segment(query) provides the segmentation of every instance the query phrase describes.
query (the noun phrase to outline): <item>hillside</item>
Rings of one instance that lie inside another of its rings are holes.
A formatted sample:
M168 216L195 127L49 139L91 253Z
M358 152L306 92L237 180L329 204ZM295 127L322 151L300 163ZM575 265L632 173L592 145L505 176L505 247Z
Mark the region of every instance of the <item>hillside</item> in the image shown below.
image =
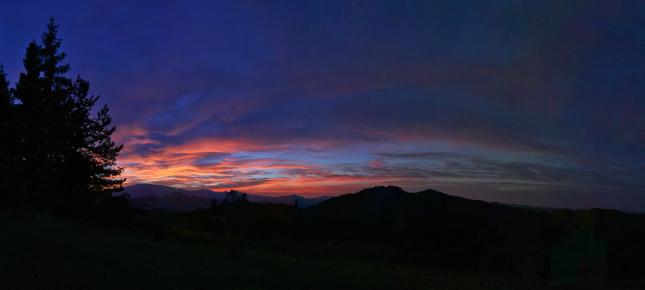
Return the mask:
M379 250L365 251L365 255L377 255L416 264L431 265L467 270L487 269L491 271L511 272L530 277L548 277L554 281L594 285L606 279L635 278L641 276L636 269L645 267L645 252L641 246L645 240L645 215L627 214L619 211L598 209L586 210L566 210L523 208L456 197L432 190L415 193L408 193L397 187L375 187L355 193L332 198L303 212L302 221L311 240L333 240L364 245L354 251L359 254L365 247Z
M264 249L241 246L201 246L192 244L158 240L147 236L114 229L97 227L40 214L0 212L0 228L3 237L0 241L0 279L3 289L224 289L416 289L424 288L443 289L512 289L512 284L496 276L456 273L347 258L315 258L296 255L273 253Z
M172 193L179 193L184 195L200 197L208 199L222 199L226 195L222 192L217 192L209 190L192 190L160 185L152 184L136 184L125 187L125 191L133 198L138 198L148 196L161 196L166 195Z
M392 186L369 188L356 193L331 198L313 207L298 209L290 205L251 203L222 204L213 209L173 214L142 215L141 229L155 229L157 236L179 236L181 240L196 240L207 243L213 240L201 233L206 233L240 238L256 247L319 257L335 256L394 262L414 266L438 268L467 273L481 272L511 275L516 279L551 282L558 285L591 285L609 281L642 280L638 269L645 267L645 253L641 246L645 241L645 215L628 214L619 211L598 209L588 210L544 209L514 206L467 199L431 190L411 193Z
M15 277L8 289L41 288L36 285L63 289L65 285L77 285L82 288L98 283L106 288L200 289L220 285L227 289L247 288L326 289L333 288L396 289L405 288L462 289L547 288L551 286L563 289L602 285L615 289L642 289L645 284L641 272L645 264L645 216L624 213L613 210L541 210L466 199L431 190L410 193L396 187L376 187L336 197L309 208L297 208L292 205L243 202L222 204L206 210L189 211L134 211L115 228L109 229L99 225L67 221L40 214L22 214L2 213L0 249L5 265L0 274ZM170 191L162 195L173 207L174 198L186 196ZM57 280L52 284L44 284L51 279Z
M225 197L227 193L201 189L203 190L193 190L183 189L160 185L150 184L137 184L126 187L126 192L131 196L131 204L134 208L149 209L158 209L170 211L191 211L208 208L212 200L216 200L220 203ZM247 194L248 200L255 203L285 204L292 205L297 203L299 207L304 208L310 207L330 198L326 196L320 197L308 198L296 195L280 196L271 196Z
M148 195L130 200L130 206L134 208L147 209L145 210L156 209L161 209L178 212L185 211L191 211L208 208L212 201L211 199L190 195L183 194L179 192L173 192L163 195Z

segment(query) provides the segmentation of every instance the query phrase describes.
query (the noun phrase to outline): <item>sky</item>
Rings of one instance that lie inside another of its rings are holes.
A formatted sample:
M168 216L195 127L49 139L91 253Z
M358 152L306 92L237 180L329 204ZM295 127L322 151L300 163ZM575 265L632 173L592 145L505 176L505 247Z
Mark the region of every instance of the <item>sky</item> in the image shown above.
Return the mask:
M541 206L581 208L602 207L645 212L645 5L636 1L239 1L9 1L0 12L0 58L11 82L18 79L27 42L40 37L50 16L55 17L72 72L90 81L93 93L101 96L100 103L109 105L117 130L114 139L125 145L119 159L128 184L149 183L220 191L233 189L265 195L301 194L305 196L336 195L378 185L396 185L412 192L430 188L469 198Z

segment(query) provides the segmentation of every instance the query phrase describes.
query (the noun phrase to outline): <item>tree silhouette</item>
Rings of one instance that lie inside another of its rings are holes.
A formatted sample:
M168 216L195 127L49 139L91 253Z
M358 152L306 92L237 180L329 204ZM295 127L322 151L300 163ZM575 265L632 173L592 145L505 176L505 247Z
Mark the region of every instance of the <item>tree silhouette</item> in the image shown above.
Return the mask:
M9 89L9 83L6 78L6 74L4 70L4 65L0 64L0 111L2 114L0 117L5 118L13 105L13 98Z
M17 118L11 123L19 130L14 139L19 149L14 154L14 175L19 177L18 188L13 189L21 194L20 201L45 208L78 209L86 209L111 203L113 192L123 191L122 184L125 180L119 177L122 171L115 163L122 146L115 145L111 138L116 128L111 125L108 106L104 106L92 117L92 109L100 97L89 95L89 82L78 76L73 80L65 75L71 70L68 64L63 63L66 54L60 51L61 41L57 35L57 26L52 18L41 38L41 45L33 41L28 45L23 63L25 71L21 74L12 94L16 101L8 101Z
M11 172L11 166L15 139L13 135L14 130L11 125L11 121L13 117L13 97L9 88L9 83L7 80L3 65L0 63L0 132L2 132L4 139L0 152L0 181L5 187L4 189L0 189L0 206L6 205L8 189L12 188L13 180Z
M236 190L231 190L227 192L226 192L225 196L222 202L223 203L233 204L237 204L248 203L248 197L246 193L242 193Z

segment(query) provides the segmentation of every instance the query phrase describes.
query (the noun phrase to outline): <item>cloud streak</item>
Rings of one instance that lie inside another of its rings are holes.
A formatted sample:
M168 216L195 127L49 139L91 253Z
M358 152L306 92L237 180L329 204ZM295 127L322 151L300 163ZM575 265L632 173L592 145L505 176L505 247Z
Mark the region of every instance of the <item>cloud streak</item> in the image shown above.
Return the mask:
M148 182L193 188L235 189L268 194L298 193L307 195L340 194L374 185L395 184L414 191L431 187L470 197L544 205L628 207L642 202L645 168L645 101L642 80L645 75L645 55L642 50L645 22L641 8L626 2L586 1L582 6L558 1L491 3L360 1L288 1L270 5L252 2L189 1L185 3L146 1L108 5L101 1L70 1L63 4L42 1L35 10L22 2L7 3L5 11L18 11L0 18L0 57L9 72L17 77L25 44L40 33L44 23L31 23L33 19L56 16L60 22L64 48L69 54L73 69L92 81L93 88L110 107L118 128L114 139L126 145L119 160L129 183Z

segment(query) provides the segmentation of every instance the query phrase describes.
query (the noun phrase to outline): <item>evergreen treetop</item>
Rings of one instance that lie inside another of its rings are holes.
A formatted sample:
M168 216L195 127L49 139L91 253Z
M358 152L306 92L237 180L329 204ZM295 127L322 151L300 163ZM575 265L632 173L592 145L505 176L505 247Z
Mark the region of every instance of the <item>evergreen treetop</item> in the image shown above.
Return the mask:
M4 74L0 74L0 106L4 106L5 99L9 99L10 108L17 117L11 122L12 126L19 129L7 139L18 148L11 159L16 160L12 172L19 185L12 189L20 194L19 202L46 208L91 208L95 206L109 203L113 198L112 193L123 191L122 184L126 180L120 177L123 168L118 167L116 161L122 146L115 144L111 137L116 129L111 123L108 106L104 106L93 115L93 109L100 97L89 94L90 87L89 82L78 76L74 79L67 76L70 66L64 62L66 55L61 49L62 41L58 36L58 26L52 17L48 23L46 32L42 34L40 44L33 41L28 45L23 62L24 68L13 90L3 90Z

